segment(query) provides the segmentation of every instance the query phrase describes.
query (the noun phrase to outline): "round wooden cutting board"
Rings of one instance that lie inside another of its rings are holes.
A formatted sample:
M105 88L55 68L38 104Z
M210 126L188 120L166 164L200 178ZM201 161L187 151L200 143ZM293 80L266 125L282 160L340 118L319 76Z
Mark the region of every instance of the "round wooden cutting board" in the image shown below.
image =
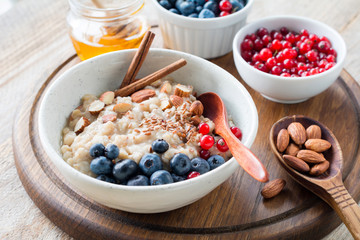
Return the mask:
M275 198L268 200L262 198L260 191L264 184L254 180L240 168L228 180L202 199L190 205L174 211L156 214L135 214L107 208L83 196L67 182L49 160L39 141L37 121L39 104L45 89L60 73L79 62L78 57L72 56L60 66L48 77L35 96L24 103L14 123L13 144L17 169L21 180L29 195L44 214L59 227L73 237L82 239L246 239L319 239L327 234L340 224L340 220L332 209L327 204L292 180L282 168L271 151L269 141L269 132L272 124L282 117L289 115L300 114L316 119L328 126L334 133L342 147L344 158L343 176L346 188L357 202L360 198L360 172L359 149L360 129L359 112L360 88L354 79L345 71L329 89L317 96L299 104L287 105L271 102L247 87L255 102L259 116L259 127L257 136L251 149L262 161L270 173L270 179L283 178L287 181L286 189ZM211 61L230 72L244 84L237 72L231 54Z

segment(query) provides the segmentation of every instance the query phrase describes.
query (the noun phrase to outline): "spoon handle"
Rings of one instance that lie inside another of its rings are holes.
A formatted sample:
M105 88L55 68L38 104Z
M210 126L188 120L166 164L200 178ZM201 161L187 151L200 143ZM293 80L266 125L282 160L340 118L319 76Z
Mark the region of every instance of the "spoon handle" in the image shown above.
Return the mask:
M228 128L225 128L220 135L224 138L233 156L237 161L242 168L251 176L255 179L261 182L266 182L270 179L267 171L263 165L260 161L248 148L244 146L238 138L234 136Z
M335 183L330 187L325 190L331 195L330 203L333 208L337 213L353 236L355 240L360 240L360 208L348 192L341 181L337 181L337 185Z

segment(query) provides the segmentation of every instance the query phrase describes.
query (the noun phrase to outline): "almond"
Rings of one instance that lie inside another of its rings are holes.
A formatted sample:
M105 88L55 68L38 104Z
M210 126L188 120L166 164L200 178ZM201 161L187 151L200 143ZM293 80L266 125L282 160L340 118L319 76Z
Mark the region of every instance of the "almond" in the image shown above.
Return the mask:
M107 105L111 104L113 101L115 97L115 93L111 91L106 91L108 92L105 92L101 95L99 99Z
M131 98L133 102L139 103L148 99L156 95L156 92L154 90L150 89L144 89L136 92L131 95Z
M183 98L176 95L172 95L168 98L170 99L170 103L177 108L178 107L182 105L183 103Z
M312 150L319 153L328 150L330 147L331 149L331 143L326 140L322 139L308 139L305 143L305 147L310 150Z
M301 145L306 141L306 133L305 129L301 123L297 122L292 122L288 127L287 129L289 134L291 138L296 144Z
M267 199L270 198L274 197L280 193L286 184L286 181L283 179L276 179L272 181L271 181L264 186L261 192L262 196Z
M199 116L195 115L196 116L191 117L191 121L193 125L198 126L200 124L201 120Z
M81 117L77 122L74 128L74 131L76 134L80 134L85 128L87 126L91 123L90 122L87 118L83 117Z
M125 113L132 108L132 104L123 102L121 103L116 104L113 108L113 112L114 111L118 113Z
M319 126L315 125L313 125L309 126L306 130L306 133L307 139L321 139L321 130Z
M283 158L286 164L287 164L291 167L301 172L309 172L310 168L308 164L304 161L294 156L288 155L283 155Z
M194 115L196 115L201 116L203 113L204 108L202 103L198 100L197 100L193 102L190 107L190 112Z
M169 100L162 100L160 104L160 107L162 110L163 111L169 108L171 108L171 104L170 104Z
M310 172L309 172L311 175L318 176L324 173L328 169L330 165L329 161L324 161L324 162L314 165L310 170Z
M191 91L188 87L184 85L179 84L175 87L174 94L181 97L189 97L191 92Z
M166 81L165 83L164 81L164 83L160 89L160 92L163 93L170 94L172 90L172 87L170 83Z
M99 113L104 109L105 105L105 103L100 100L96 100L94 101L89 105L88 110L91 114L95 115Z
M114 122L117 118L118 117L114 114L109 114L102 116L102 119L103 123L110 122L108 121Z
M290 143L286 149L285 152L285 154L293 156L296 156L300 149L299 146L293 143Z
M305 161L305 162L317 164L325 161L325 158L318 153L314 151L310 150L301 150L297 153L297 157Z
M289 144L289 140L290 140L288 131L285 129L281 129L278 134L277 139L276 146L279 152L284 152L288 146Z

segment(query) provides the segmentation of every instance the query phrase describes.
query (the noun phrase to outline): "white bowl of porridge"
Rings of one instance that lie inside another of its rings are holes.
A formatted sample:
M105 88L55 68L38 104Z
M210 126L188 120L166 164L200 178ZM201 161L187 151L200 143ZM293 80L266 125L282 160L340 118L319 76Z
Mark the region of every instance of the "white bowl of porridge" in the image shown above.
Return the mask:
M103 146L116 145L119 151L111 161L114 166L129 158L139 165L145 155L151 154L160 156L164 169L169 169L174 155L182 154L191 159L203 156L199 153L203 146L200 142L204 133L199 124L206 123L210 130L209 136L214 126L210 120L198 113L194 114L189 109L196 100L196 94L207 92L216 92L223 100L230 118L230 126L235 126L242 130L242 143L250 148L256 136L258 125L258 117L255 105L250 95L237 79L221 68L204 59L186 53L163 49L151 49L138 75L139 78L146 76L182 58L188 62L185 66L145 88L152 93L152 97L136 102L132 96L104 98L104 93L114 91L119 87L136 50L127 50L108 53L82 62L68 70L52 83L46 91L41 103L39 114L39 124L40 138L46 153L67 181L82 194L108 207L136 213L155 213L168 211L185 206L203 197L229 178L239 168L238 164L229 151L219 151L214 147L207 150L212 155L223 156L225 163L205 173L177 182L172 180L166 184L143 186L126 185L116 177L114 171L115 182L98 180L100 173L95 172L94 157L89 156L93 144L102 144ZM157 139L163 139L168 145L167 150L159 155L152 144ZM173 98L179 86L181 90L181 101ZM214 136L215 142L219 140L220 136Z

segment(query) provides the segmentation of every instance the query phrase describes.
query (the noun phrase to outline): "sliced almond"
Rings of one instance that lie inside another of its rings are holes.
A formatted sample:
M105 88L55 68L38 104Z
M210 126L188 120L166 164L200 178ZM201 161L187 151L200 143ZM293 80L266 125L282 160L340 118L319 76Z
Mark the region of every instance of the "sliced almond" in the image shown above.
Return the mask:
M114 111L118 113L125 113L132 108L132 104L123 102L121 103L116 104L113 108L113 112Z
M290 143L286 149L285 152L285 154L293 156L296 156L300 149L299 146L293 143Z
M163 111L169 108L171 108L171 104L170 104L169 100L162 100L160 103L160 107L162 110Z
M261 193L263 197L269 199L267 198L272 198L279 194L282 190L286 184L286 181L283 179L276 179L272 181L271 181L264 186L261 192Z
M279 132L277 137L276 146L279 152L284 152L288 146L289 145L289 141L290 139L288 131L285 129L281 129Z
M201 120L199 116L195 115L196 116L191 117L191 123L196 126L198 126L200 124Z
M301 159L294 156L288 155L283 155L283 158L286 164L287 164L291 167L301 172L309 172L310 168L308 164L304 161Z
M305 147L310 150L312 150L319 153L328 150L330 147L331 149L331 143L326 140L322 139L308 139L305 143Z
M179 84L177 85L176 86L174 92L175 95L182 97L189 97L191 92L191 88L190 90L187 86Z
M74 128L74 131L76 134L80 134L85 128L87 126L91 123L90 122L87 118L83 117L81 117L77 122Z
M117 118L118 117L114 114L109 114L102 116L102 119L103 123L110 122L108 121L114 122Z
M324 173L325 172L326 172L330 165L329 161L324 161L324 162L314 165L310 170L310 172L309 172L311 175L318 176Z
M101 95L99 99L107 105L111 104L113 101L115 97L115 93L111 91L106 91L108 92L105 92Z
M311 150L301 150L297 153L297 157L305 161L305 162L317 164L325 161L325 158L323 156L316 152Z
M133 102L139 103L148 99L155 96L156 94L156 92L154 90L150 89L144 89L136 92L131 95L131 98Z
M289 134L291 138L296 144L301 145L306 141L306 133L305 129L301 123L297 122L292 122L288 127L287 129Z
M172 87L170 83L166 81L165 83L164 81L164 83L160 89L160 92L163 93L170 94L172 90Z
M170 99L170 103L177 108L178 107L182 105L183 103L183 98L176 95L172 95L168 98Z
M203 114L204 108L202 103L198 100L197 100L193 102L190 107L190 112L194 115L202 116L201 115Z
M99 113L104 109L105 105L105 103L99 100L96 100L94 101L89 105L88 110L91 114L95 115Z
M306 130L306 133L307 139L321 139L321 130L319 126L315 125L313 125L309 126Z

